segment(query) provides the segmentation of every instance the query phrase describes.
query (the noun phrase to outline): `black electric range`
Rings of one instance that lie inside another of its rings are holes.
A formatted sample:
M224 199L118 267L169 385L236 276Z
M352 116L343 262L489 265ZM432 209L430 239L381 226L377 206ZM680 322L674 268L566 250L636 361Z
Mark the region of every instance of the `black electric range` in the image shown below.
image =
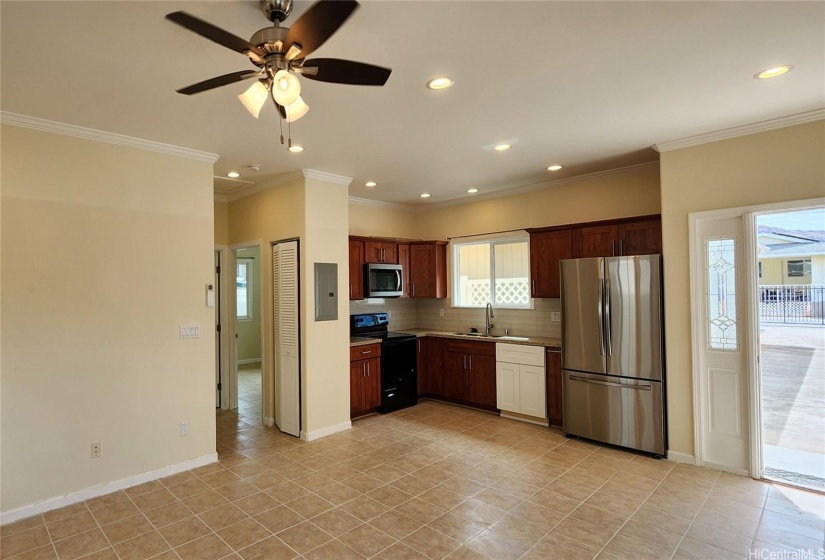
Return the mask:
M382 414L415 405L417 401L417 370L416 335L388 331L389 313L353 314L350 321L350 336L377 338L381 339L381 405L378 410Z

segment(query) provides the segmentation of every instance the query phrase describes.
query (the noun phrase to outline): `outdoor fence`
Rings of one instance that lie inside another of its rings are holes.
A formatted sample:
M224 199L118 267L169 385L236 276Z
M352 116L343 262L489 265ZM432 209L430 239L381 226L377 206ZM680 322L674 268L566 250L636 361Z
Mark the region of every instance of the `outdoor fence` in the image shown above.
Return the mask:
M761 285L759 289L759 306L760 318L761 322L804 324L825 324L825 285Z
M529 303L530 294L528 278L512 278L498 279L496 283L496 300L493 305L524 305ZM462 305L483 307L490 300L491 294L490 279L482 279L472 280L462 275L459 280L459 288Z

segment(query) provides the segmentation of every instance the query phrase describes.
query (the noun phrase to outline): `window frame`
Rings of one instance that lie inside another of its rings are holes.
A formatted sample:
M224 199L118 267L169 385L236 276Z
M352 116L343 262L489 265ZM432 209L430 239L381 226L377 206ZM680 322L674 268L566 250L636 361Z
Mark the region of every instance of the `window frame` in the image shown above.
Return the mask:
M491 284L490 289L492 306L496 309L535 310L535 304L529 290L531 278L530 261L530 237L527 231L515 231L501 234L495 234L469 237L461 240L452 240L450 271L451 275L451 307L461 309L484 309L486 305L475 306L458 303L460 284L460 277L459 270L460 266L459 253L461 247L470 245L489 244L490 248L490 278ZM501 305L495 303L496 270L495 255L495 246L522 242L526 244L526 262L528 294L528 302L522 306L515 306L511 304Z
M810 258L806 259L799 259L787 260L785 263L785 267L786 277L791 278L807 278L812 276L812 261ZM801 265L802 267L801 273L791 273L790 267L792 263L796 265Z
M235 309L236 320L240 322L247 322L253 320L252 284L253 280L252 268L253 258L241 257L237 257L236 262L236 274L235 297ZM239 314L238 300L237 273L240 266L246 267L246 314L242 315Z

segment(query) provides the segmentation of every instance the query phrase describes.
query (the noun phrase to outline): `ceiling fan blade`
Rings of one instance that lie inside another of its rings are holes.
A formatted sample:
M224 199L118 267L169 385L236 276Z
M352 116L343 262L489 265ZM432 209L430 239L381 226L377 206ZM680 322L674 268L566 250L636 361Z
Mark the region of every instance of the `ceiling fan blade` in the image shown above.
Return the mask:
M360 5L354 0L320 0L306 11L292 26L288 32L284 42L284 51L286 52L295 44L300 47L300 58L304 58L319 47L333 35L356 9Z
M226 85L252 78L260 77L262 72L251 70L244 70L220 76L194 84L178 90L176 92L187 95L191 95Z
M234 51L244 54L253 53L263 58L266 54L263 50L241 38L211 24L182 11L178 11L166 15L166 19Z
M319 81L355 85L383 86L387 81L392 71L391 69L354 61L328 58L320 58L306 61L302 67L294 69L307 78Z

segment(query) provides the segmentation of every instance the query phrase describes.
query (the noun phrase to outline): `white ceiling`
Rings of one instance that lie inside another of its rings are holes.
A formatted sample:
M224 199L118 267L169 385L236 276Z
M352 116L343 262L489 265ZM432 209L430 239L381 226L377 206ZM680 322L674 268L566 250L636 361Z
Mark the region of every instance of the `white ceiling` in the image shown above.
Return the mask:
M825 107L825 2L715 2L367 1L314 56L351 59L394 68L384 88L355 87L301 80L310 113L292 126L293 141L306 147L302 154L292 154L279 144L278 118L270 105L256 121L235 98L249 86L249 81L188 97L174 90L205 79L252 66L248 59L164 20L166 13L182 9L246 39L267 23L256 2L52 1L0 1L0 109L219 154L215 175L237 169L244 180L262 184L306 167L353 178L350 196L414 206L473 196L464 191L475 186L484 194L658 159L653 144ZM773 80L754 80L755 72L780 64L795 64L793 72ZM428 78L444 73L457 81L452 89L436 92L423 87ZM285 25L294 21L311 3L301 1ZM507 152L493 152L491 145L506 141L514 146ZM563 163L566 169L552 174L544 169L551 163ZM244 168L255 162L263 167L256 175ZM363 186L368 179L379 183L373 190ZM417 196L425 191L433 194L426 202Z

